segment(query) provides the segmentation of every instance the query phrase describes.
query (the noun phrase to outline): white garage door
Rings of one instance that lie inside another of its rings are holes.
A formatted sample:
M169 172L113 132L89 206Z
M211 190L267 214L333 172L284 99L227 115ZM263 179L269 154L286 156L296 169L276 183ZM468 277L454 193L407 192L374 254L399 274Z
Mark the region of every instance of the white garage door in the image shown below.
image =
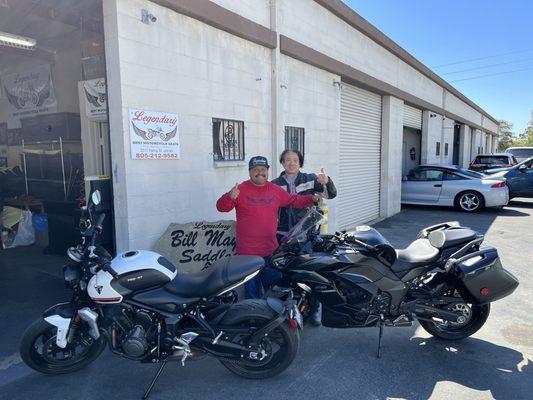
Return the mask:
M421 130L422 128L422 110L412 107L404 103L403 122L403 126L405 126Z
M380 186L381 128L381 117L382 101L381 96L346 84L344 89L341 93L341 102L339 166L338 202L339 208L339 228L346 229L370 221L379 217L380 201Z

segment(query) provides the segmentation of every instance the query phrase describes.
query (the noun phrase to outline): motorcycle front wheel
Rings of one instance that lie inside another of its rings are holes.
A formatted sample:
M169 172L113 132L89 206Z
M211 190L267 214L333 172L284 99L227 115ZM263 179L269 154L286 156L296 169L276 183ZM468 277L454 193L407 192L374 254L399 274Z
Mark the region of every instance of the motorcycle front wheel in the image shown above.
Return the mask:
M220 360L223 365L232 372L247 379L263 379L272 377L282 372L291 364L297 353L299 345L299 331L290 327L289 322L285 321L271 331L261 341L260 345L262 358L255 360ZM230 340L241 345L245 343L251 334L274 318L276 314L267 304L265 300L246 300L233 305L223 318L220 324L249 328L249 334L235 334Z
M57 328L41 318L29 326L23 335L20 347L20 354L23 361L31 368L42 373L49 374L63 374L73 372L83 368L92 362L99 356L106 346L106 341L103 336L96 340L91 337L82 325L77 326L72 339L64 349L56 346L56 336Z

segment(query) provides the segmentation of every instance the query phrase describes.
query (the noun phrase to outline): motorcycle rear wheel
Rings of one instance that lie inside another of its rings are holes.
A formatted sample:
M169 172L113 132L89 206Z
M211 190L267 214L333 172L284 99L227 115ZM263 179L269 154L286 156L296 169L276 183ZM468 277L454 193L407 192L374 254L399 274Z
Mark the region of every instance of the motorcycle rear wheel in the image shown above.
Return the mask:
M106 346L106 341L102 335L96 341L84 330L82 326L79 326L74 335L72 342L67 344L65 350L56 345L56 336L57 328L41 318L29 326L23 335L20 346L20 354L23 361L31 368L39 372L47 374L63 374L73 372L83 368L92 362L99 356Z
M242 377L249 379L263 379L275 376L282 372L291 364L297 353L299 346L299 335L298 330L292 329L287 320L271 331L267 336L262 339L260 345L267 355L264 360L245 360L241 361L227 360L219 360L223 365L232 372ZM258 327L262 326L277 315L267 304L265 300L246 300L234 305L222 319L221 324L227 325L249 327L251 332ZM235 335L230 341L241 344L246 340L248 335Z
M490 313L490 303L482 305L469 304L470 314L467 321L463 324L455 323L444 323L422 320L419 321L420 325L430 334L438 338L446 340L460 340L470 336L479 330L484 325Z

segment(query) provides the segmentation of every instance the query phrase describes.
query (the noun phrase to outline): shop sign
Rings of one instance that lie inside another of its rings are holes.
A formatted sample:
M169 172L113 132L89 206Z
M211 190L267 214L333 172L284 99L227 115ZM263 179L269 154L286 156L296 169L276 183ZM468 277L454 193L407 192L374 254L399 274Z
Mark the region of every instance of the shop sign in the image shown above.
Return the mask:
M4 97L5 107L8 116L7 119L8 129L21 128L21 118L31 117L40 114L55 112L57 107L50 65L42 65L26 71L2 75L1 79L2 97Z
M227 220L212 222L203 221L184 224L171 224L156 244L154 250L165 257L177 267L178 273L196 272L207 269L216 261L224 257L228 257L235 254L236 243L235 234L235 221Z
M91 117L106 116L107 110L107 101L106 86L105 79L101 78L89 80L83 82L83 87L85 98L85 103L86 115L91 118Z
M180 149L178 125L178 116L174 114L134 109L129 109L129 122L131 149L131 157L134 159L178 159L180 156Z

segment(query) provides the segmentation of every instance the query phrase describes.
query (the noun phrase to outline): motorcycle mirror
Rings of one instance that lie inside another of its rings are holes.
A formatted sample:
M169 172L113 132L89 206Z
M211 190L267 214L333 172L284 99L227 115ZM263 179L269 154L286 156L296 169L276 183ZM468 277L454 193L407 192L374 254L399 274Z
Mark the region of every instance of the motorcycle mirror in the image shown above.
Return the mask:
M95 190L92 194L91 196L91 200L92 204L96 205L100 204L101 200L101 194L99 190Z

